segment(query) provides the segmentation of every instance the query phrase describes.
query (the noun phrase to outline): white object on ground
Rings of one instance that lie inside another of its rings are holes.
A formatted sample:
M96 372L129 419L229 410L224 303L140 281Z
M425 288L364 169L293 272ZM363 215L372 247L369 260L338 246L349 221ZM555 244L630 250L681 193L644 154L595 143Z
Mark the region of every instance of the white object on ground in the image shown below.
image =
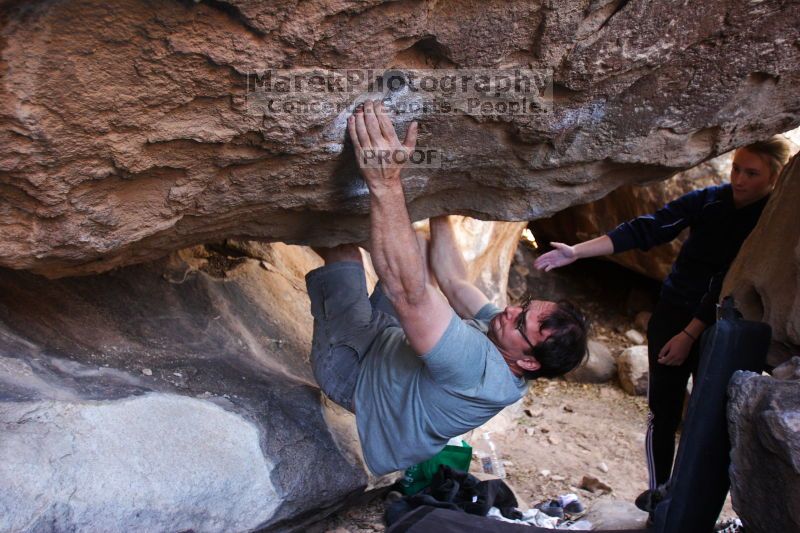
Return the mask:
M518 520L509 519L503 516L498 508L492 506L487 513L487 517L499 520L505 522L537 526L538 527L548 529L557 529L558 519L547 515L538 509L530 509L522 513L522 518Z
M637 345L645 344L645 337L638 331L634 329L631 329L625 332L625 337L633 343Z
M567 506L568 504L578 500L577 494L572 493L569 493L558 496L558 500L562 508Z
M502 479L506 477L506 473L503 464L499 459L496 447L491 438L490 432L484 432L481 437L476 442L474 446L474 452L480 462L483 472L495 475Z

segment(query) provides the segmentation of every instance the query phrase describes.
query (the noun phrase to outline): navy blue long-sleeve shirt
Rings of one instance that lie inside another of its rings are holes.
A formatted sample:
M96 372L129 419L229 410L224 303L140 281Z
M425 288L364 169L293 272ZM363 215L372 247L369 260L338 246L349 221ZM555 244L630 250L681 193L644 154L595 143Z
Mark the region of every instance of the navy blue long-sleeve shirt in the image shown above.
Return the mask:
M709 325L715 322L715 305L719 297L724 276L743 242L755 226L769 197L737 210L734 204L731 186L726 184L693 191L669 203L655 213L641 216L622 224L607 234L614 246L614 254L636 248L647 250L654 246L668 242L675 238L686 228L690 227L690 233L662 286L661 297L677 305L694 310L694 316Z

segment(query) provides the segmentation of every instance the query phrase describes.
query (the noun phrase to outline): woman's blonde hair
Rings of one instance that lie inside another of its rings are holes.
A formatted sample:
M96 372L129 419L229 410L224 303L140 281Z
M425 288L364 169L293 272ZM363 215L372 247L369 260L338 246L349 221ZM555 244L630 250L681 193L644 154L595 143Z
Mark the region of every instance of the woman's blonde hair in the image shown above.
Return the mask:
M759 141L743 147L751 152L759 155L766 156L770 166L770 170L772 174L778 174L784 165L788 162L790 155L790 146L788 140L782 135L775 135L764 141Z

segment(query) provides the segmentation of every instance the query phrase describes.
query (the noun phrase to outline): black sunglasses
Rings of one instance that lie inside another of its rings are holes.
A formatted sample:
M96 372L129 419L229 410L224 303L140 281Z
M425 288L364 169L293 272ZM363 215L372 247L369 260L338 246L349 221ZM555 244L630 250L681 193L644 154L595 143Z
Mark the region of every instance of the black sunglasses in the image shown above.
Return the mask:
M526 317L528 310L530 304L532 300L532 298L529 294L524 300L522 304L522 312L518 316L516 323L515 328L521 335L530 347L534 351L534 346L528 338L524 332L526 324Z

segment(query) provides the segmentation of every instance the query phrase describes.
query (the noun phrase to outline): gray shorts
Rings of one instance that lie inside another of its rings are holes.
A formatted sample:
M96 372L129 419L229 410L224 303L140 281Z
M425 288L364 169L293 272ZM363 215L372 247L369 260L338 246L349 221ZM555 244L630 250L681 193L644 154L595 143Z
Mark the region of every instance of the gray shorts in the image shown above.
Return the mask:
M314 319L311 360L314 376L320 387L331 400L350 411L355 412L354 397L355 387L363 358L378 335L387 327L400 325L390 301L380 288L380 282L371 297L367 297L365 274L361 263L351 262L337 262L311 271L306 276L307 291L311 302L311 312Z

